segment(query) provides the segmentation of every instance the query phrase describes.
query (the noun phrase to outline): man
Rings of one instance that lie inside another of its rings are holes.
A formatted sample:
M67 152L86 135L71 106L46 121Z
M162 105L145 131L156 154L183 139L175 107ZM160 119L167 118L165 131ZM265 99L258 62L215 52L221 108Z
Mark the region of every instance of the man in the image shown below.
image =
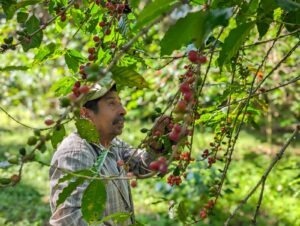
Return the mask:
M116 91L115 85L106 88L102 87L90 91L84 98L81 109L81 116L91 121L96 128L99 134L100 140L98 144L88 142L80 137L77 133L73 133L64 139L59 146L52 159L50 173L50 187L51 191L50 202L52 214L50 220L50 224L54 226L76 226L83 226L87 225L82 216L80 207L82 195L89 183L88 181L77 187L76 191L62 204L56 208L56 202L59 194L66 185L67 182L57 185L58 179L62 177L64 173L61 169L76 171L82 169L87 169L92 167L100 153L105 149L109 150L108 154L102 167L100 173L104 175L115 175L126 176L126 172L119 167L118 161L126 161L130 159L129 165L132 172L138 174L142 174L148 172L147 168L150 158L148 154L140 152L131 157L133 150L127 144L116 138L116 136L121 134L124 124L124 117L126 112ZM99 218L118 212L129 212L131 216L123 225L130 225L134 223L134 211L130 188L128 180L110 180L106 185L107 200L104 213L99 213ZM112 222L105 222L104 225L117 225Z

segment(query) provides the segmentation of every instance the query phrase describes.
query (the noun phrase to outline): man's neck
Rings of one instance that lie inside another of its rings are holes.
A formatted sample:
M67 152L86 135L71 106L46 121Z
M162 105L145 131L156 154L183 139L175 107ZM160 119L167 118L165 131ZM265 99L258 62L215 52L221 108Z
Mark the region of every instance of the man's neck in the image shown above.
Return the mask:
M103 137L103 135L100 139L100 144L106 148L108 148L111 144L112 139L113 141L113 137Z

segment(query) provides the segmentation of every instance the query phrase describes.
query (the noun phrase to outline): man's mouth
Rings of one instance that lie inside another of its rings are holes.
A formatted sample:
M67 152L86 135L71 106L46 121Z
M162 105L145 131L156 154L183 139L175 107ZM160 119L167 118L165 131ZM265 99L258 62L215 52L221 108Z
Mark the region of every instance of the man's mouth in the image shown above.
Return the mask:
M122 125L123 127L124 123L124 118L122 117L118 117L120 118L116 118L112 123L114 125Z

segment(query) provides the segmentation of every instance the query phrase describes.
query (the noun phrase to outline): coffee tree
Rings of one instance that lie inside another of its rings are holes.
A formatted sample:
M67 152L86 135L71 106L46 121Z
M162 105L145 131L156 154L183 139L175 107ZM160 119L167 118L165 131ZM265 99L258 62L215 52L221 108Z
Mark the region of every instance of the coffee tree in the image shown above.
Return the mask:
M2 28L1 58L14 56L31 58L26 65L3 65L0 69L10 80L3 79L4 89L9 92L12 81L22 88L22 83L14 78L14 71L26 71L32 66L39 65L40 80L49 84L49 65L67 70L53 73L58 77L50 88L60 102L60 107L44 120L45 127L33 128L16 119L2 106L1 110L14 120L23 125L32 129L32 133L24 147L19 150L19 155L8 159L8 164L19 164L19 171L9 177L1 178L1 187L16 185L22 178L23 165L35 161L35 152L47 152L47 141L55 150L66 134L65 125L74 122L80 135L91 142L97 142L99 138L89 122L79 117L79 106L84 97L96 83L107 86L114 80L119 90L123 90L127 87L147 93L157 83L163 84L160 88L166 97L159 104L160 108L156 107L156 93L144 104L153 106L153 112L160 117L159 122L167 125L163 132L155 127L141 129L145 136L136 150L145 149L151 153L155 160L149 164L149 173L145 175L133 175L130 171L124 179L131 180L131 186L136 188L138 180L150 177L161 179L172 186L180 186L184 181L192 161L204 162L208 170L213 167L219 168L218 175L211 179L210 190L197 214L191 214L186 211L184 201L176 204L178 219L184 223L191 224L196 223L210 216L222 195L227 173L230 169L236 143L244 126L258 126L265 120L269 105L273 105L274 111L280 111L275 104L289 91L290 107L289 113L292 117L286 122L294 131L260 178L224 223L228 225L237 212L260 187L260 196L252 219L255 224L263 197L265 184L269 174L299 130L299 78L296 72L299 59L300 2L289 0L244 1L164 0L145 1L131 0L36 0L8 1L0 0L2 8ZM59 182L71 181L59 196L57 202L58 206L82 183L87 180L91 181L82 198L82 211L84 219L89 222L97 221L99 212L103 211L105 202L105 181L119 178L119 175L103 176L96 175L97 170L105 160L107 152L103 152L93 168L75 172L65 171L65 175ZM203 148L200 155L193 147L193 140L197 133L199 127L211 128L214 133L214 138L208 147ZM129 216L124 213L118 213L101 220L113 219L120 221ZM123 169L127 169L127 162L117 162ZM158 78L141 75L155 72ZM273 95L277 91L279 96L273 103ZM8 104L13 104L12 94L7 100ZM43 90L32 85L42 95ZM102 199L97 201L100 191Z

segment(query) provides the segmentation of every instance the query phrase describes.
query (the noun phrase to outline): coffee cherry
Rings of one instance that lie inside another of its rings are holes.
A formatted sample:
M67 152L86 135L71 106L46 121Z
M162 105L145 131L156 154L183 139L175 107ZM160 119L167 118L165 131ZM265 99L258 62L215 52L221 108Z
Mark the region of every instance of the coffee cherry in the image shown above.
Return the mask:
M168 166L166 164L162 164L158 167L160 168L158 169L161 174L164 175L168 172Z
M193 95L192 92L188 92L184 93L184 100L188 102L189 102L193 99Z
M94 61L95 59L95 55L91 54L88 56L88 60L90 61Z
M104 27L106 25L105 21L101 21L99 24L100 27Z
M202 55L198 57L197 62L203 64L207 62L207 58L204 56Z
M64 13L60 15L60 19L62 23L63 22L66 21L67 17L65 13Z
M188 59L193 63L197 63L198 57L198 52L194 50L191 50L188 54Z
M171 132L171 134L170 132L168 136L171 141L178 142L180 137L178 133Z
M106 35L109 35L111 32L110 28L109 30L108 28L105 32Z
M136 180L132 180L130 183L131 187L133 188L137 187L137 181Z
M88 53L93 54L95 53L95 48L89 48L88 51Z
M32 136L28 138L27 143L29 146L32 146L36 144L37 140L38 139L34 136Z
M180 91L183 93L191 92L191 89L189 84L187 83L184 83L180 84Z
M167 159L165 157L161 156L156 160L161 164L164 163L162 164L166 163Z
M93 41L98 43L99 41L100 43L100 40L99 36L94 36L93 39Z
M177 104L175 110L175 111L180 112L185 112L187 107L186 101L182 100L180 100Z
M79 92L84 94L88 93L90 89L89 86L85 85L84 85L79 88Z
M76 81L74 84L74 87L79 88L81 84L80 81Z
M69 101L75 102L76 101L78 96L73 93L70 93L70 95L69 93L67 97L71 100Z
M201 219L205 219L207 217L207 213L205 209L201 210L199 214Z
M45 119L44 123L48 126L52 125L54 122L54 120L52 119Z
M23 156L27 155L26 154L26 149L23 147L19 149L19 154Z
M160 162L158 161L152 161L149 165L149 169L153 171L158 171L160 164Z
M175 124L173 127L174 132L178 134L180 133L182 128L181 127L179 124Z
M21 177L19 175L15 174L13 175L12 175L10 179L11 179L11 180L14 185L18 183L20 181Z

